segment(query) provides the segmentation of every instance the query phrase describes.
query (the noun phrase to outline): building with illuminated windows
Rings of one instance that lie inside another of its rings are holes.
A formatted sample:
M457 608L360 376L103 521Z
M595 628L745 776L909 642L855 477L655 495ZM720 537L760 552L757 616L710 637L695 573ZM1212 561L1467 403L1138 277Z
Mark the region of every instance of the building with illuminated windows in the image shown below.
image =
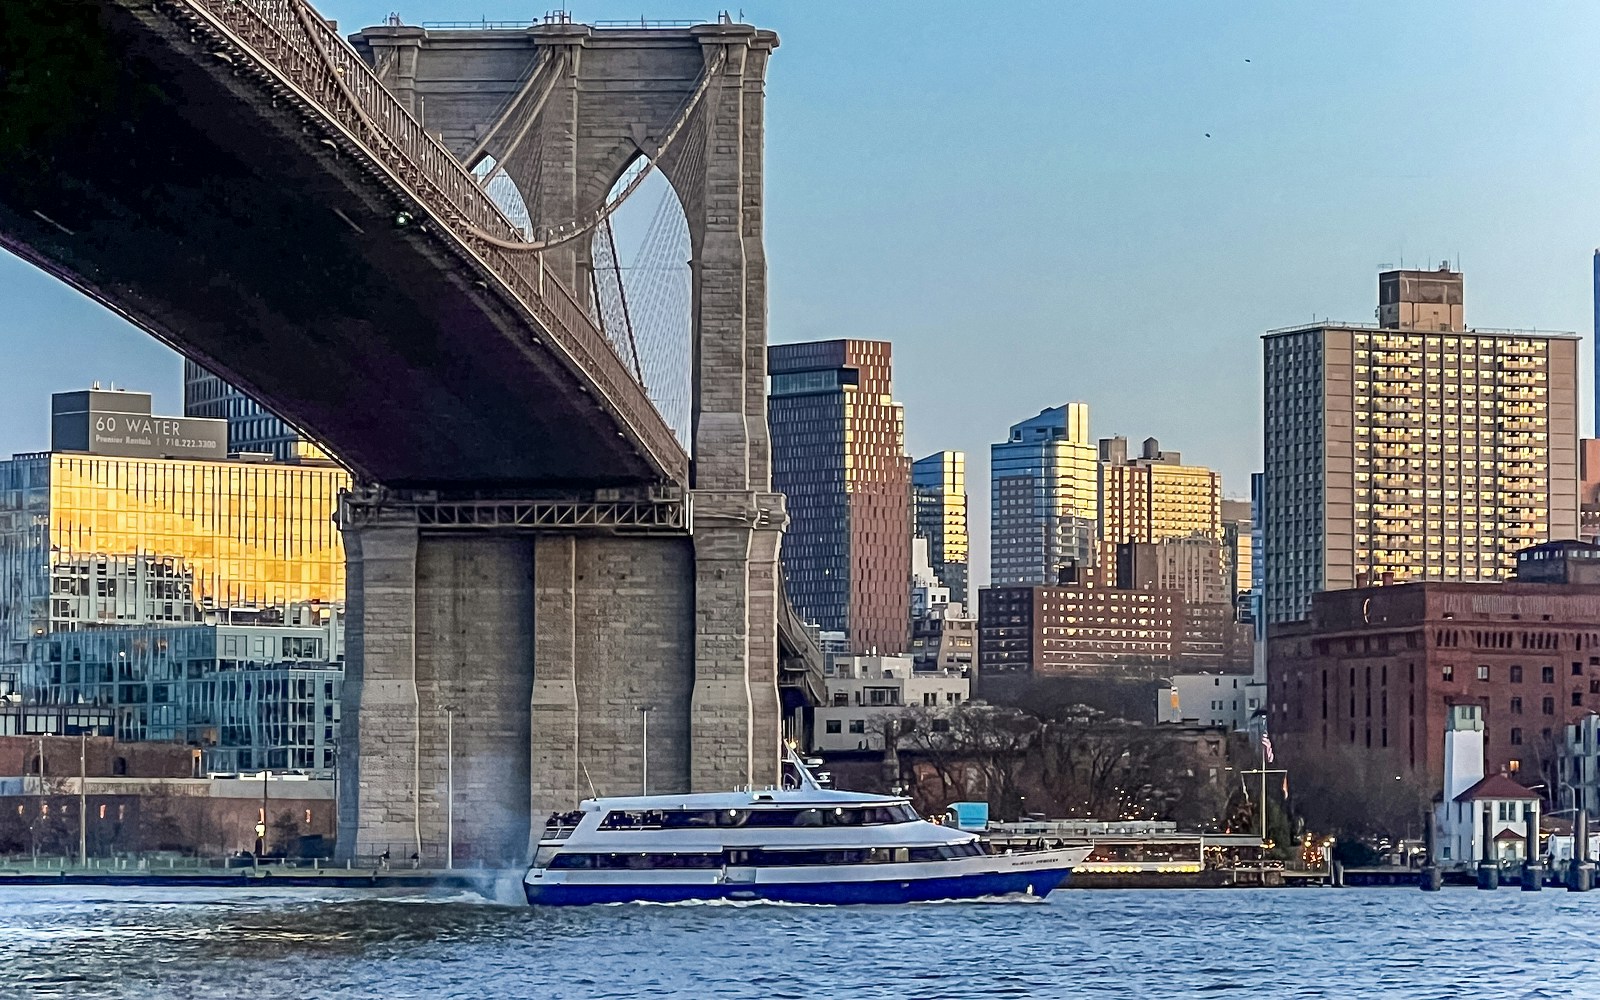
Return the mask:
M1118 436L1099 441L1099 525L1103 559L1114 555L1117 545L1129 543L1151 543L1199 535L1216 540L1221 538L1221 475L1206 467L1183 465L1180 452L1163 451L1155 437L1144 440L1140 455L1129 458L1126 438Z
M349 486L348 474L337 468L162 456L219 452L221 435L215 422L150 416L148 395L140 393L81 393L55 396L53 450L0 460L0 662L21 663L27 641L47 634L100 626L178 624L237 620L272 621L289 605L316 603L330 607L344 600L345 568L341 539L334 519L339 491Z
M928 541L928 557L934 574L949 592L949 600L964 605L968 602L969 545L967 512L968 502L965 484L965 454L959 451L940 451L913 462L911 468L916 534Z
M1264 619L1268 624L1305 619L1317 592L1410 581L1489 582L1509 576L1518 550L1543 541L1578 537L1577 338L1572 335L1465 327L1462 274L1442 268L1438 271L1390 271L1379 275L1379 325L1318 324L1273 331L1265 335Z
M1179 664L1184 650L1186 603L1180 590L1128 590L1105 584L1093 570L1050 586L1001 586L981 589L978 620L979 664L982 675L1029 675L1040 677L1076 674L1113 674L1166 671Z
M229 454L269 454L277 462L329 462L328 456L315 444L248 395L191 360L184 360L184 413L189 417L225 420L227 427L226 440Z
M1088 404L1075 402L1042 411L1039 415L1011 426L1006 442L991 444L991 585L1045 585L1057 583L1062 571L1095 566L1098 511L1097 452L1089 437Z
M836 340L771 346L767 355L771 380L768 413L771 440L774 489L786 495L789 520L780 552L787 594L799 614L823 630L845 632L853 652L898 655L906 650L910 625L912 516L910 460L904 449L904 412L892 396L890 343L878 341Z

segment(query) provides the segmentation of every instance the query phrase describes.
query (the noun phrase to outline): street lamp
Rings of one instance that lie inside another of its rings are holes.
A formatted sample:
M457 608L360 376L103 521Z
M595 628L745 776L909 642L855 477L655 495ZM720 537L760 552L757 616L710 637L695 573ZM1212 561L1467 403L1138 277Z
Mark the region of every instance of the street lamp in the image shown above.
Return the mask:
M651 707L647 705L639 708L642 716L641 777L641 795L648 795L648 718Z
M453 811L454 800L453 789L453 718L454 706L444 707L447 721L447 820L446 869L453 869L453 848L454 834Z

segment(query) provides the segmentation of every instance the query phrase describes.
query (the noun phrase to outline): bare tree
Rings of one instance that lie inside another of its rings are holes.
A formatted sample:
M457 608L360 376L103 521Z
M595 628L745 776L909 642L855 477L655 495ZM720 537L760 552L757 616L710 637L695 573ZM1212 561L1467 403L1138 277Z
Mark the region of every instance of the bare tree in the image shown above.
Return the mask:
M1019 818L1025 796L1025 775L1042 726L1037 718L1019 710L970 702L945 710L914 707L899 715L896 721L896 747L902 759L902 770L910 766L913 780L907 783L918 806L925 813L942 812L951 802L970 797L984 799L999 818Z
M1334 748L1288 763L1292 782L1291 805L1312 831L1332 834L1342 839L1370 840L1383 837L1398 838L1418 833L1419 818L1429 800L1429 793L1417 775L1403 768L1397 754L1378 756L1348 746Z

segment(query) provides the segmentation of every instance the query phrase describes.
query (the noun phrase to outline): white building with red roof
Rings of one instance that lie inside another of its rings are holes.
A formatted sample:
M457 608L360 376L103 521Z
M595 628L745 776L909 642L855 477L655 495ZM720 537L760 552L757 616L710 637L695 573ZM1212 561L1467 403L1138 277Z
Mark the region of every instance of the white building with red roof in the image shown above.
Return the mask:
M1452 705L1445 735L1443 792L1435 801L1436 840L1440 867L1470 866L1487 857L1501 863L1521 861L1538 853L1538 844L1527 846L1525 839L1530 815L1537 830L1540 796L1503 773L1484 775L1484 727L1481 707L1474 705ZM1485 854L1485 837L1493 849Z

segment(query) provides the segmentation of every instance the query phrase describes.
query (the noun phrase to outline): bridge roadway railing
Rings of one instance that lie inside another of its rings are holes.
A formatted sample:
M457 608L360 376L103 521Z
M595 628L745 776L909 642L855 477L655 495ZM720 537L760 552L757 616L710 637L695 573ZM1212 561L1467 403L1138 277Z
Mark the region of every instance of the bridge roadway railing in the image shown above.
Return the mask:
M303 0L179 0L218 34L271 71L318 116L331 120L362 155L387 169L408 196L442 225L518 299L616 411L667 478L684 485L688 478L688 455L611 344L566 286L545 268L542 252L515 248L527 238L479 186L477 178L386 89L363 59Z

